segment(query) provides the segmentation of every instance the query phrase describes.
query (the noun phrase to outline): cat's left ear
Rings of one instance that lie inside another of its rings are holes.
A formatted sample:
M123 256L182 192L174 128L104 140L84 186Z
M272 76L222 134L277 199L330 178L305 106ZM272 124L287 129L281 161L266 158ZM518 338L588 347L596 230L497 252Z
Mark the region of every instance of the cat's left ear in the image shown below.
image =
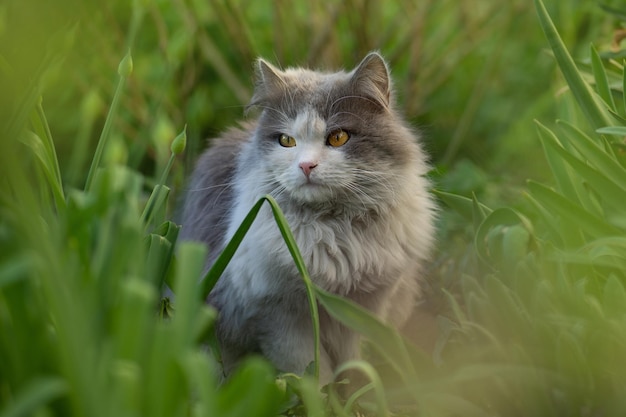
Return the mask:
M274 96L280 92L285 88L286 84L281 75L281 71L266 61L261 58L259 58L256 63L255 74L255 88L253 96L247 108L260 104Z
M352 72L351 79L352 86L358 93L373 99L385 108L389 107L391 96L391 81L388 67L382 56L376 52L370 52Z

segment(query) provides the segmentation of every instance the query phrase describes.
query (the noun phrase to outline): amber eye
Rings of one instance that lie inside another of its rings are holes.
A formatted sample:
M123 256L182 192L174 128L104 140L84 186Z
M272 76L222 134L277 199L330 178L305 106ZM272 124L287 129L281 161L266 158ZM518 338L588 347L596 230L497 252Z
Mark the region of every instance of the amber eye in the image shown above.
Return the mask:
M334 147L339 147L343 145L348 141L350 137L348 133L342 130L336 130L331 133L327 138L327 144Z
M279 144L284 147L292 147L296 146L296 142L294 138L285 134L281 134L278 139Z

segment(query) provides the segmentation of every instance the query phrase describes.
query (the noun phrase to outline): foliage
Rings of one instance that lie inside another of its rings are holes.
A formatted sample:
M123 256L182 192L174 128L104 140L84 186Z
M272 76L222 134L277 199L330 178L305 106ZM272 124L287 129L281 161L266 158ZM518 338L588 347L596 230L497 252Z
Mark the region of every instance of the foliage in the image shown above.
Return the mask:
M290 10L285 3L149 1L135 0L131 7L113 2L98 7L69 1L67 11L25 2L0 4L0 40L32 32L31 45L1 42L0 165L0 415L164 415L315 415L622 415L623 411L626 296L624 149L626 110L624 50L584 52L588 59L572 58L565 45L580 44L588 14L555 3L550 11L570 24L559 35L541 0L534 1L541 26L568 87L567 98L553 98L550 79L504 71L506 59L519 51L492 34L514 32L527 23L527 2L513 2L505 8L485 1L468 7L451 1L390 2L295 3ZM249 97L248 64L257 54L275 56L280 63L336 64L355 60L372 48L380 48L393 61L402 107L424 124L445 113L432 133L446 145L433 144L444 190L435 192L463 221L449 211L443 214L444 237L452 243L441 251L430 294L442 301L437 320L439 335L431 356L357 306L311 284L280 208L268 197L259 201L235 238L199 287L196 279L203 269L206 247L177 241L179 226L170 219L176 189L184 174L179 155L202 134L222 127ZM346 363L336 373L349 369L363 375L367 383L344 401L335 393L343 381L318 389L315 362L307 375L278 374L262 358L250 357L230 380L220 384L219 352L208 352L217 313L203 302L262 205L269 205L306 285L314 324L318 306L366 336L372 351L365 360ZM488 149L497 141L509 142L536 127L548 171L524 186L524 201L492 210L497 199L509 200L503 185L484 173L512 163L511 151L532 156L529 144ZM551 127L529 118L554 114L546 108L558 101L568 119ZM511 127L510 105L519 99L529 106L524 116ZM175 301L160 298L165 281L174 289ZM624 12L607 4L605 11L624 22ZM296 40L302 30L313 34L305 48ZM234 109L215 109L210 102L238 103ZM80 57L95 46L100 52L92 61ZM100 69L119 67L116 81ZM363 25L378 18L395 25ZM499 88L489 86L495 74L501 75ZM471 228L470 252L462 237ZM540 44L532 35L519 44ZM528 88L507 88L517 80ZM77 115L71 103L82 102ZM99 36L105 26L113 35ZM455 179L469 180L460 187Z

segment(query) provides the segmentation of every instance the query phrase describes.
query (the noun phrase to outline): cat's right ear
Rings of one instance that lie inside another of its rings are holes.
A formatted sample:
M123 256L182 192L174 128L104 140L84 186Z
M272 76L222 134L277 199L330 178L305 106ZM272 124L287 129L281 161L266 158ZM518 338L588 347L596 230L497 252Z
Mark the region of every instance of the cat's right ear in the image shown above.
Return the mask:
M255 90L252 98L246 109L258 105L270 99L285 89L286 84L281 75L281 71L260 57L256 62L255 75Z

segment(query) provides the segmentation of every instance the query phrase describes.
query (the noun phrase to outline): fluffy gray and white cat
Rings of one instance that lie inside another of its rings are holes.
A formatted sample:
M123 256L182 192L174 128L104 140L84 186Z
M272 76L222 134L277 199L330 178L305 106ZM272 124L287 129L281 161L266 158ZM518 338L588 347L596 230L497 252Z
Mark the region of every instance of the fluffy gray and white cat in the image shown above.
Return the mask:
M399 326L409 317L420 288L420 278L434 241L434 204L428 192L426 157L418 142L418 136L394 109L391 81L386 63L378 53L369 53L353 71L328 73L298 68L281 71L260 58L257 64L257 83L250 105L261 109L258 118L211 141L211 147L200 157L192 177L184 209L182 239L206 242L210 249L207 266L211 265L255 202L265 194L272 194L283 210L314 282L322 288L355 301L392 325ZM268 207L264 207L223 275L209 296L209 302L219 310L217 331L227 375L243 355L256 352L265 356L281 371L302 373L313 358L313 333L304 286ZM320 315L321 343L321 381L328 382L335 366L359 355L359 337L322 311Z

